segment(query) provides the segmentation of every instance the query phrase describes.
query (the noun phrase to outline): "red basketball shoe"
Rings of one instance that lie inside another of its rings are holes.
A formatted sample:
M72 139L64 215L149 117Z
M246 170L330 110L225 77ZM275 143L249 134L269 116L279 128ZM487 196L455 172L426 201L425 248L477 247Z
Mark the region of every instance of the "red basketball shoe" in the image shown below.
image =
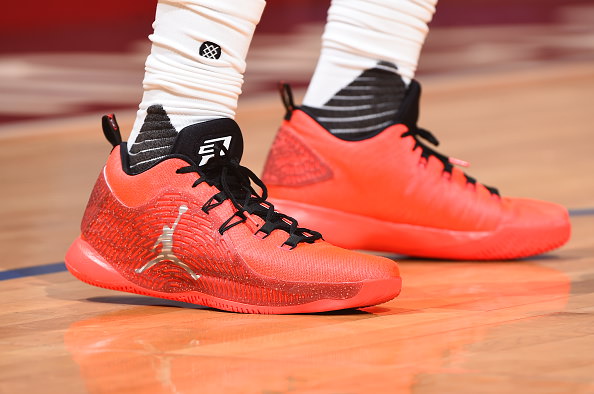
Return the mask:
M294 107L289 87L284 84L283 95L287 114L270 151L262 179L269 188L271 199L279 209L297 218L306 225L320 230L327 241L344 248L383 251L414 256L449 259L480 260L514 259L544 252L562 246L570 236L570 225L566 209L556 204L535 200L501 197L496 189L482 185L452 165L452 160L428 146L423 139L437 146L437 141L433 135L417 126L420 85L412 81L394 124L368 139L353 141L339 139L326 130L302 108Z
M83 281L100 287L204 305L226 310L251 313L305 313L368 306L388 301L398 295L401 283L396 263L391 260L340 249L322 240L319 233L299 227L295 219L277 212L266 199L266 188L252 172L238 163L243 149L241 132L235 122L229 119L219 119L186 127L178 135L170 153L145 171L136 174L130 169L128 151L119 134L113 117L104 117L104 131L114 148L96 183L82 221L80 237L71 246L66 257L66 264L71 273ZM263 189L262 196L256 194L250 179Z

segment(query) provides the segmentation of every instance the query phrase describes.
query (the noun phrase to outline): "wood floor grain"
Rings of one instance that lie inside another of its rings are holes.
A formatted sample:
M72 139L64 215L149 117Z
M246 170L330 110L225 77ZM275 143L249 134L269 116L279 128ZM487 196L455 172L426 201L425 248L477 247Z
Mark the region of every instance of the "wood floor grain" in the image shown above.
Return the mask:
M593 393L594 385L594 215L572 216L573 236L567 246L548 254L513 262L441 262L402 258L401 263L404 285L402 295L389 303L360 310L295 316L257 316L222 312L203 307L93 288L62 272L0 281L0 393L119 393L443 393ZM552 200L574 209L594 208L594 153L593 114L594 64L574 64L532 72L496 74L487 79L471 77L429 81L425 86L421 123L443 140L440 150L473 163L468 172L484 183L497 186L504 194ZM78 233L78 225L91 187L110 150L99 129L99 119L86 117L0 128L0 180L2 185L0 233L1 268L7 270L62 261L65 250ZM238 119L246 135L245 163L259 172L283 112L278 98L266 95L243 99ZM134 114L130 112L119 115L122 127L129 129Z

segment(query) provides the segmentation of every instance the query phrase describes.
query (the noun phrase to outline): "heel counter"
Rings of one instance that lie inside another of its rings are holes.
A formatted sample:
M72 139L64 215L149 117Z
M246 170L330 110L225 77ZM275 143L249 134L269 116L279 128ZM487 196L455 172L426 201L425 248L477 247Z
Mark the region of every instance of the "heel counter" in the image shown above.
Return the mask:
M275 186L297 187L304 186L324 181L332 178L333 174L331 169L315 151L307 146L306 142L293 131L286 120L281 126L276 136L268 155L264 168L262 179L266 185Z
M104 170L102 170L97 179L92 191L81 222L81 233L83 237L88 236L90 230L98 216L99 211L104 207L110 193L109 189L106 182Z

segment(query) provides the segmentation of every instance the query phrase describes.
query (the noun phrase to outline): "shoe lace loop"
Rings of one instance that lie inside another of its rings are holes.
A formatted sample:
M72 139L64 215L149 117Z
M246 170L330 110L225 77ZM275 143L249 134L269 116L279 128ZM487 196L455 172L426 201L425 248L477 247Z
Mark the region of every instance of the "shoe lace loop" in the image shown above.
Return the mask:
M214 195L203 205L202 209L206 214L212 209L222 204L225 200L229 200L237 211L218 228L220 234L241 223L245 222L248 218L245 214L256 215L264 220L264 224L258 229L258 233L263 233L263 238L267 237L273 231L278 229L286 232L290 235L283 245L291 249L295 248L300 243L313 243L317 240L322 239L322 235L318 232L299 226L297 220L289 216L276 211L273 204L267 201L268 193L266 186L251 170L241 165L236 158L231 158L226 148L221 144L215 144L215 150L214 155L204 166L190 165L178 169L176 173L197 173L200 177L193 183L192 188L203 182L218 188L220 192ZM261 196L252 186L252 182L262 190Z
M430 155L441 161L444 167L444 172L452 173L453 168L453 164L460 164L467 167L469 164L461 160L449 157L435 150L421 141L420 138L435 146L439 146L439 140L428 130L415 126L408 128L410 129L401 135L402 138L409 136L413 137L415 141L415 146L413 149L421 148L422 150L421 156L427 160L429 160ZM483 185L492 195L500 196L498 189L494 187ZM476 184L476 179L464 173L467 183Z

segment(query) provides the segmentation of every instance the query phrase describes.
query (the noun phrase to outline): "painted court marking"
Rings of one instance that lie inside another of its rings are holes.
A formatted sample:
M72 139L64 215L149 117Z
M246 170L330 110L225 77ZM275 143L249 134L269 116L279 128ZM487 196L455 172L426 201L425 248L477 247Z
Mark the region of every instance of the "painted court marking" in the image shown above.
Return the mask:
M66 265L62 262L54 263L43 265L27 267L19 268L0 272L0 281L4 280L20 278L45 274L61 272L66 270Z

